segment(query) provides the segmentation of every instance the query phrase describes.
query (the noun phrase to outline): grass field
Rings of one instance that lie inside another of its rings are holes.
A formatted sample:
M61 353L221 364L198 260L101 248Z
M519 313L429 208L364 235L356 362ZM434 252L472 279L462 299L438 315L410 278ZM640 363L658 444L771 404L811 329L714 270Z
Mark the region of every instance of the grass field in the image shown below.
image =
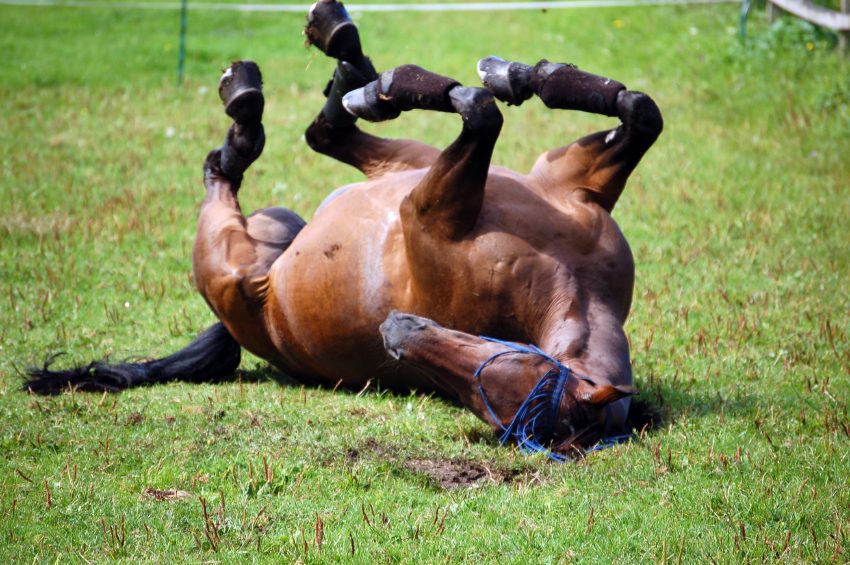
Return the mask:
M220 142L228 125L214 89L220 69L234 58L256 59L266 78L268 144L240 193L244 209L286 204L308 218L331 188L358 179L358 173L309 151L301 134L322 103L321 89L333 69L329 61L302 46L303 15L191 12L185 83L176 85L178 14L160 11L0 7L0 156L0 562L178 561L435 562L850 562L850 237L850 59L831 50L836 38L788 20L769 30L756 12L743 45L736 39L737 5L474 14L356 14L367 50L381 69L410 61L474 85L476 59L491 54L532 62L542 57L570 61L652 94L666 115L666 131L638 169L614 213L636 254L635 306L627 327L641 396L665 414L663 426L632 442L563 466L498 446L484 425L465 410L436 398L370 392L360 395L277 385L261 360L244 355L245 382L211 385L168 385L104 397L80 394L38 399L20 391L22 369L57 351L68 352L57 363L166 354L180 347L215 320L191 284L191 253L204 155ZM611 124L611 120L577 113L554 113L532 103L504 110L506 122L494 161L526 171L540 152ZM447 145L459 128L454 116L414 113L373 130Z

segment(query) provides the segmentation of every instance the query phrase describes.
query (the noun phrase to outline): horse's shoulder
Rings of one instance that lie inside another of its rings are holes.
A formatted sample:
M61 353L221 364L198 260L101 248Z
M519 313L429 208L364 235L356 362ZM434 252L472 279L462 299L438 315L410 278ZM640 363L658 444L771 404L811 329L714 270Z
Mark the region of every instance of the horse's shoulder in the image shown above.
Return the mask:
M478 237L505 239L516 239L536 250L559 256L565 253L569 255L586 255L594 253L600 246L611 246L610 238L623 238L608 212L591 200L584 197L582 191L565 188L559 191L550 186L542 185L539 179L522 175L504 168L494 168L491 172L487 188L488 192L479 222Z

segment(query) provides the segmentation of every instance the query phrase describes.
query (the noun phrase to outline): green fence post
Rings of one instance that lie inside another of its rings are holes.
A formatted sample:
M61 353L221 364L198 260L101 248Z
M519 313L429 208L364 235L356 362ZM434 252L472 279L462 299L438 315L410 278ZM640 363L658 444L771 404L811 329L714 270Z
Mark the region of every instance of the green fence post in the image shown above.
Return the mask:
M188 0L181 0L180 26L178 72L178 84L182 83L185 57L185 44L187 24L187 8Z

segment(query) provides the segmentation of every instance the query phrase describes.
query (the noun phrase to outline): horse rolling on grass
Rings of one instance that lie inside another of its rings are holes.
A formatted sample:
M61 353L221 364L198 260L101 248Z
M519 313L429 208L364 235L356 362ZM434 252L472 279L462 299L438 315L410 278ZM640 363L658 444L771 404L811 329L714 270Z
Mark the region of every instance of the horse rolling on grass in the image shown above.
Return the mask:
M434 392L460 401L507 441L555 457L627 431L633 373L623 326L631 305L634 280L633 256L611 213L632 171L662 131L662 116L651 98L612 80L544 60L532 66L491 57L478 61L478 72L486 88L470 87L409 64L379 74L362 51L358 31L340 2L321 0L308 13L307 41L337 62L324 107L305 133L312 149L360 169L368 179L333 191L308 224L290 209L266 208L244 217L237 198L244 174L264 147L262 78L256 63L236 61L222 75L219 92L232 123L223 146L210 152L204 164L205 199L201 209L192 262L196 286L220 321L177 354L147 362L115 364L100 362L66 370L32 369L24 387L38 394L54 394L70 387L85 391L111 391L170 380L209 381L233 376L243 347L295 378L309 384L360 388L373 379L389 390ZM516 105L536 96L549 108L578 110L618 117L622 124L544 153L527 175L490 164L503 121L495 99ZM384 139L366 133L356 125L358 118L378 122L415 110L458 113L463 121L458 138L443 150L415 141Z

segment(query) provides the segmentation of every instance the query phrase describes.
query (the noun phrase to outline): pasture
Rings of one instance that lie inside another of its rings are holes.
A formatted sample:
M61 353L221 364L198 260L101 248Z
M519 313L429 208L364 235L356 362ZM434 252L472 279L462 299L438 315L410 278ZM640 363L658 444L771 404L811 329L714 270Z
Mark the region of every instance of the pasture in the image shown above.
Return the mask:
M475 61L490 54L532 63L541 58L573 63L650 93L665 113L665 131L634 174L614 213L633 249L637 268L634 307L627 326L640 398L660 412L663 424L632 442L562 465L500 446L486 426L468 412L439 398L305 388L280 378L262 362L244 353L239 382L210 385L171 384L109 396L74 394L39 399L20 391L23 369L59 351L59 366L110 356L113 360L171 353L215 321L191 281L191 249L202 190L201 167L206 151L220 144L229 124L216 95L218 72L234 58L254 58L265 72L267 146L239 191L244 211L285 204L308 219L330 189L359 179L357 172L309 150L301 134L321 107L332 62L302 45L303 14L191 11L184 82L176 84L179 15L171 11L0 6L0 100L0 450L0 561L355 562L719 562L766 561L847 563L850 555L850 60L831 49L836 38L789 19L769 28L756 9L743 44L737 38L738 5L473 13L354 13L366 49L380 70L410 62L476 85ZM549 111L533 100L520 108L504 108L505 124L493 162L527 171L539 153L616 122L595 115ZM369 130L447 145L459 129L457 116L414 113Z

